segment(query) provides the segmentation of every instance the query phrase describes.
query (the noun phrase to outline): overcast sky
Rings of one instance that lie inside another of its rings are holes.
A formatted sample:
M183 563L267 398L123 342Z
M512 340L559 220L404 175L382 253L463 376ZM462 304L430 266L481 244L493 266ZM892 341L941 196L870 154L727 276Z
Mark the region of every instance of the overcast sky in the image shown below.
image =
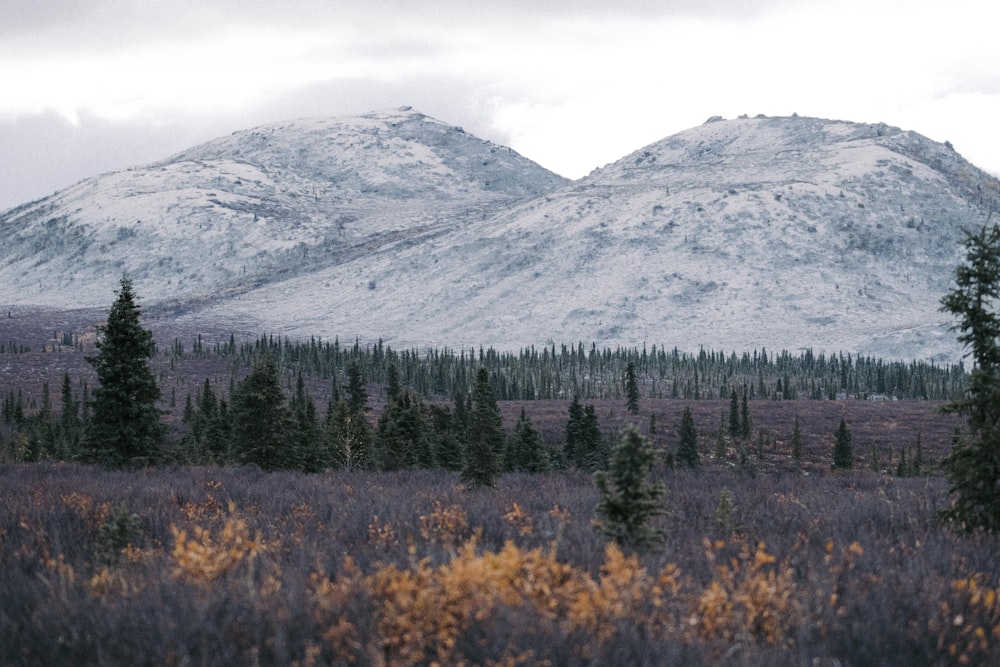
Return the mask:
M602 0L491 0L365 0L0 0L0 210L45 195L90 175L155 160L205 140L264 123L305 116L354 114L406 105L502 144L569 178L577 178L644 145L699 124L712 115L803 115L896 125L954 145L963 156L994 174L1000 174L1000 4L994 0Z

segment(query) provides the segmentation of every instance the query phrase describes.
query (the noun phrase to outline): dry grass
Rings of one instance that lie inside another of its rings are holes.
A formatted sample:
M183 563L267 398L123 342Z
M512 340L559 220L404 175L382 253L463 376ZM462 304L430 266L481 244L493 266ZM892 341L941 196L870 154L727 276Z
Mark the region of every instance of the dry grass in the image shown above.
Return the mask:
M838 476L769 473L752 476L720 470L657 473L667 485L666 545L653 553L630 554L601 543L590 526L596 495L588 475L504 475L494 492L468 492L454 475L436 472L307 475L238 469L180 468L121 473L69 465L33 465L0 467L0 664L479 664L483 665L628 664L991 664L1000 659L1000 550L996 537L953 535L934 524L934 512L946 502L944 481L935 477L896 479L867 472ZM123 515L122 506L139 518L116 559L103 558L108 523ZM732 499L731 514L724 523L716 511L725 488Z

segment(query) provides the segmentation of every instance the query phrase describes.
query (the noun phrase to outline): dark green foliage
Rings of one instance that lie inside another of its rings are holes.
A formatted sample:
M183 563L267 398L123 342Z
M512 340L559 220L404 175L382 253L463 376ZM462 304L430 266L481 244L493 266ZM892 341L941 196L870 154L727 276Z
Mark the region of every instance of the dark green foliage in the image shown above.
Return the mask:
M331 466L331 462L327 454L314 400L307 393L301 396L297 394L291 404L294 430L293 436L294 440L293 448L298 451L302 461L302 470L306 472L319 472Z
M419 467L433 467L435 460L430 431L423 404L419 397L408 390L397 395L396 399L390 402L379 421L378 432L378 448L380 453L382 469L389 470Z
M694 354L656 347L648 354L633 348L603 348L564 345L541 349L527 348L516 353L487 349L473 353L468 350L395 350L388 346L343 346L337 341L293 341L264 336L252 341L224 345L220 353L250 365L262 353L281 359L283 367L314 377L339 378L352 363L358 365L358 379L367 383L389 385L389 367L395 367L400 383L427 400L466 395L473 385L477 367L486 366L490 371L497 400L552 400L576 394L581 401L626 398L623 382L629 361L634 364L638 387L649 387L645 394L650 399L728 396L732 388L762 387L757 398L770 398L769 392L779 384L784 398L794 398L796 394L816 399L834 398L839 391L857 397L878 392L895 398L946 399L954 397L964 386L964 370L957 364L944 367L925 362L902 362L845 354L815 354L810 349L794 356L785 351L771 355L758 350L737 355L704 350Z
M386 392L388 401L391 402L398 400L400 396L401 392L399 373L397 366L394 364L389 364L387 372L387 383Z
M633 415L639 414L639 391L637 382L636 371L634 362L630 361L626 365L625 382L626 404L628 412Z
M800 462L802 457L802 449L803 443L798 414L796 414L791 442L791 453L792 459L796 462Z
M80 416L79 402L74 397L69 373L64 373L61 389L61 406L59 426L60 442L58 457L63 460L70 460L76 457L78 450L83 427Z
M901 477L906 477L910 476L910 469L907 463L906 456L906 449L901 450L899 460L897 464L896 476Z
M486 368L480 368L477 373L476 382L472 399L472 410L469 416L469 426L467 435L465 465L461 476L473 486L480 487L493 487L500 467L500 458L504 442L504 437L500 413L489 380L489 373Z
M595 407L587 404L584 409L582 428L583 439L581 457L579 464L582 469L593 471L604 468L607 464L608 452L605 447Z
M685 406L682 417L679 429L680 435L680 440L676 456L677 464L693 468L700 465L700 458L697 446L697 432L691 411L689 407Z
M958 447L942 462L954 499L952 506L942 514L945 519L965 530L1000 531L1000 403L1000 315L997 310L1000 293L1000 226L994 224L975 234L967 232L965 261L956 270L955 287L942 298L942 309L958 317L958 339L972 356L973 364L964 396L948 405L946 410L965 416L968 420L968 431Z
M122 276L117 298L110 310L107 323L97 344L98 354L86 359L95 369L99 385L94 389L90 415L83 441L83 459L118 467L153 464L159 456L164 433L156 403L160 397L160 389L148 363L155 351L152 333L140 326L140 311L130 278Z
M666 513L662 501L665 491L663 483L654 483L649 480L654 460L654 453L648 442L635 428L630 426L626 430L619 444L612 450L608 470L594 473L594 482L600 494L600 500L594 511L598 518L596 529L606 538L624 546L639 548L651 546L662 541L664 532L650 525L651 518Z
M99 528L95 548L95 559L100 563L108 565L115 565L120 559L123 551L128 545L136 543L140 535L140 520L139 516L131 512L124 503L119 503L107 520Z
M742 438L746 441L750 441L751 429L751 418L749 412L749 408L747 392L743 393L741 404L741 414L740 425Z
M303 461L302 451L296 447L294 432L295 427L279 382L278 370L273 360L265 358L256 364L249 374L238 385L233 398L231 440L235 458L238 463L255 465L265 470L292 469L301 468Z
M583 437L583 422L584 412L578 396L574 395L568 410L569 416L566 428L566 434L564 446L564 454L568 464L577 465L582 456L584 435Z
M848 428L843 417L835 434L835 443L833 453L833 469L849 469L853 467L854 459L853 453L852 436Z
M735 388L731 393L729 416L729 436L735 440L740 437L742 433L742 429L740 425L739 400Z
M348 405L352 414L364 414L368 409L368 395L365 386L360 365L356 362L351 362L347 370L348 379L347 392L347 397Z
M522 408L519 419L508 439L507 458L506 468L511 471L528 472L546 472L549 468L549 457L544 445L541 435L538 430L527 416Z
M464 448L463 444L465 428L447 407L433 404L429 409L430 421L437 440L436 451L436 464L445 470L460 471L464 465Z
M564 452L567 464L573 465L584 470L594 471L602 468L606 465L607 454L594 405L582 406L575 396L569 407L569 417L566 429L566 442L564 446Z
M349 471L358 470L368 470L375 467L374 435L371 426L363 413L355 413L351 411L349 403L342 398L332 405L328 417L326 441L329 459L333 467Z
M188 394L185 405L183 421L191 427L191 432L185 436L181 446L183 462L199 464L223 464L233 462L233 456L230 447L230 416L227 402L218 397L209 379L206 378L195 403Z

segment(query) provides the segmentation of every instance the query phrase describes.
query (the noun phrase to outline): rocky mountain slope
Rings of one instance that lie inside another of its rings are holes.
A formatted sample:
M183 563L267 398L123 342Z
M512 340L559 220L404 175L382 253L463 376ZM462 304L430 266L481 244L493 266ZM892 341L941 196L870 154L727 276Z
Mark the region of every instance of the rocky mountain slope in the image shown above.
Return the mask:
M981 226L996 206L1000 184L944 145L893 127L796 117L716 119L646 147L571 184L501 147L486 143L408 109L350 119L296 122L234 134L146 168L103 176L1 216L0 303L68 307L83 302L106 305L116 276L128 269L151 312L169 313L191 327L222 323L287 335L377 339L399 346L494 346L508 349L554 341L740 350L755 348L858 352L888 357L958 360L959 350L938 305L961 258L961 228Z

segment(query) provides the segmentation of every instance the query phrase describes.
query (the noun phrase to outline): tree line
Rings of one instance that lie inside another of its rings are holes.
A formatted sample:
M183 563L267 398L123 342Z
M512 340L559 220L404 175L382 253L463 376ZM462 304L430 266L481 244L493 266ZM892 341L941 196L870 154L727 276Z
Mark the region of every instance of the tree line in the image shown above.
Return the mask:
M457 391L470 391L478 368L485 367L489 371L492 390L498 400L568 400L577 395L582 400L623 399L629 394L627 367L633 366L632 382L645 398L694 400L728 398L733 388L753 399L799 399L878 398L908 400L952 400L965 390L966 370L961 363L944 365L923 361L891 361L873 357L840 353L828 354L806 350L794 355L786 350L775 353L764 349L738 354L703 349L694 354L655 346L638 348L567 345L524 348L517 352L498 351L492 348L466 349L396 350L381 341L371 344L331 342L315 338L306 341L263 335L251 341L236 342L233 337L206 347L199 335L188 350L177 338L166 352L176 361L191 356L217 355L231 357L246 369L262 356L268 356L289 373L334 380L342 376L351 363L357 364L366 383L387 384L390 365L395 368L401 382L425 399L450 398Z

